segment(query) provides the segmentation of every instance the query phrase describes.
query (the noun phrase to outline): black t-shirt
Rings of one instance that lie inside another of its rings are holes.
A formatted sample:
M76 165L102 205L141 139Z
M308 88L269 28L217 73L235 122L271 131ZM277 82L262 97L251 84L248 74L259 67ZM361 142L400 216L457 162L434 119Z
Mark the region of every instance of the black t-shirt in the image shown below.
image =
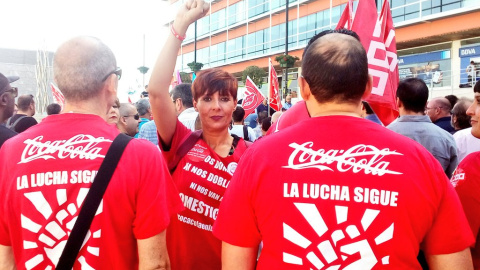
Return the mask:
M23 116L23 118L17 123L15 125L13 129L15 132L20 133L24 131L30 127L39 123L33 117L27 116L23 114L14 114L9 121L10 124L12 125L18 119Z
M0 149L1 147L5 141L14 136L18 134L17 133L9 129L2 125L0 125Z

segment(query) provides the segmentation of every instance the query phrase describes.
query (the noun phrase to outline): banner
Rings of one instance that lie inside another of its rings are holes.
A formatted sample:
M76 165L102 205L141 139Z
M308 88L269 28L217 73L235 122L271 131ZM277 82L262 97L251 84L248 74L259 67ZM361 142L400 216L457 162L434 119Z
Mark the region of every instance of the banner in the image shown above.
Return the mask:
M277 111L281 111L282 106L281 101L278 79L277 74L273 65L270 58L269 59L269 92L268 97L269 95L268 104L269 102L271 108Z
M61 107L62 112L64 107L65 101L65 100L64 96L58 87L53 83L51 83L52 94L54 103L56 103L60 105Z
M377 12L374 0L360 0L355 14L360 15L354 17L351 29L359 35L362 44L366 50L369 64L369 73L373 79L373 84L372 93L366 99L383 123L386 126L398 116L398 109L396 106L396 90L399 81L397 52L396 49L395 32L389 4L387 0L384 2L380 16L377 16ZM348 25L348 20L351 16L348 4L337 26L337 29ZM344 15L345 13L350 15Z
M245 118L250 114L255 111L256 108L262 103L265 98L258 89L257 87L250 78L248 75L247 78L245 85L246 88L244 97L242 102L242 106L245 111Z

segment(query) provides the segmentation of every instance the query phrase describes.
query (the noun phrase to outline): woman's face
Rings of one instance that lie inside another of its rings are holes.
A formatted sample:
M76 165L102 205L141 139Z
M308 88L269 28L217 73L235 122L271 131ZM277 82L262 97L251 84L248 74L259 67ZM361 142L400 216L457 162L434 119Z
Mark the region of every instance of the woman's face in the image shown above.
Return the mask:
M116 125L118 123L119 119L119 107L115 104L114 104L109 111L107 117L107 122L108 124L112 124Z
M232 114L236 107L236 101L233 97L229 95L225 96L221 96L217 91L212 95L204 95L199 97L197 101L194 101L194 106L199 114L203 129L212 129L221 131L228 128L232 120Z

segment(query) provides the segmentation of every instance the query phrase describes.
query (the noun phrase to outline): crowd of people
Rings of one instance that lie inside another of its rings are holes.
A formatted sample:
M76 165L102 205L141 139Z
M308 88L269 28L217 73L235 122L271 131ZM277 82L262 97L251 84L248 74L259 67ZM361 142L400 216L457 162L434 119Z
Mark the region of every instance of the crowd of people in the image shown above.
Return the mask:
M373 81L368 72L367 55L356 34L348 30L327 30L313 37L305 49L298 81L302 100L293 105L288 94L281 112L271 113L265 101L250 117L237 102L237 78L217 68L200 71L192 84L181 84L169 90L177 54L188 27L207 13L209 5L202 0L189 0L180 9L171 27L171 32L156 61L145 96L134 104L120 102L116 95L121 74L112 51L97 38L81 36L67 41L56 50L53 64L55 82L66 98L63 109L57 104L48 105L49 115L38 124L34 118L36 104L32 95L18 96L19 89L10 85L20 78L0 75L0 128L0 269L232 269L480 269L480 247L478 243L480 198L480 83L475 83L473 100L451 96L429 99L427 85L418 77L401 81L395 94L400 117L385 127L365 100L371 92ZM108 183L99 205L92 206L94 184L105 179ZM115 170L109 176L103 172L110 166ZM87 211L91 214L90 223L84 223ZM81 239L72 252L73 239ZM126 139L124 148L115 142Z

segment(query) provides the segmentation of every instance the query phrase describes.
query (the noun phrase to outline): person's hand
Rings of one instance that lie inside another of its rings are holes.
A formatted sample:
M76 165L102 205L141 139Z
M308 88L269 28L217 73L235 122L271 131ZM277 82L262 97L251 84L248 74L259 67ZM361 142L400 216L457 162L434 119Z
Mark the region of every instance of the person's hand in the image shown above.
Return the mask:
M208 13L209 9L209 4L202 0L187 0L180 8L177 14L176 18L174 22L174 27L180 35L184 35L189 25L199 19L203 17Z

